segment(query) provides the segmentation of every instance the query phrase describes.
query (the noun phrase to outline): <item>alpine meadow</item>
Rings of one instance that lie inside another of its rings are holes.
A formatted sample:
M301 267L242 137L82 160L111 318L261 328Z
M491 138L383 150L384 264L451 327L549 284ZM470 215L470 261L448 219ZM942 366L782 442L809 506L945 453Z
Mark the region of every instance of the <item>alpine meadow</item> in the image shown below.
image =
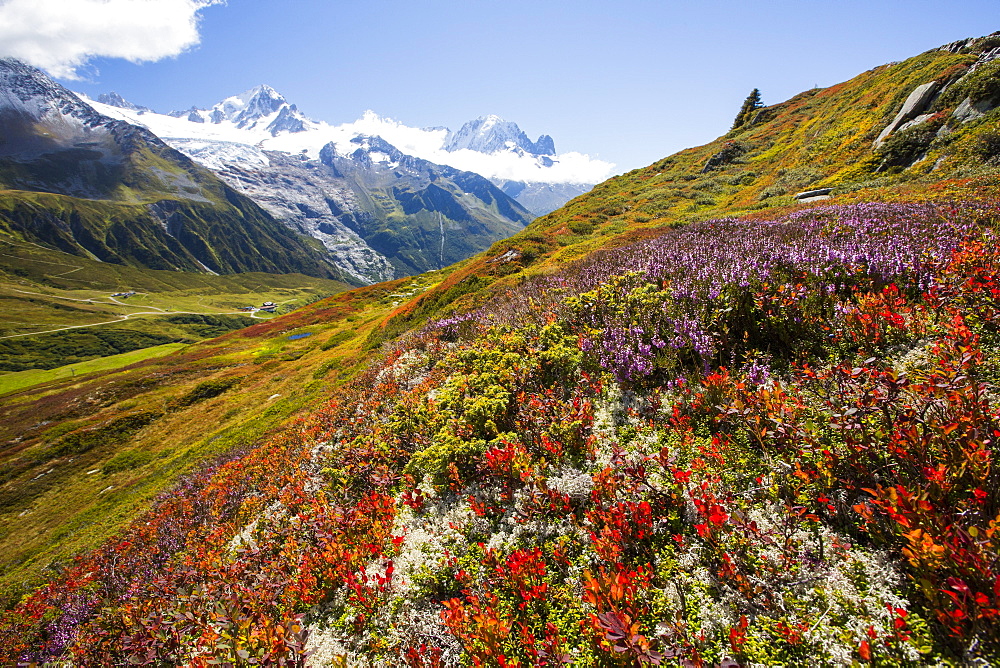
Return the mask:
M948 44L771 105L753 88L726 135L594 185L554 171L571 163L545 134L533 143L514 123L483 117L459 131L419 130L444 146L413 158L402 141L418 131L366 116L397 133L398 139L322 126L264 87L207 109L162 116L110 98L92 105L18 60L0 60L0 277L0 298L17 322L0 335L0 664L68 666L670 666L728 668L787 666L992 666L1000 656L1000 32ZM440 161L498 153L541 170L535 183ZM212 169L224 149L246 162ZM491 145L483 138L491 126L506 133Z

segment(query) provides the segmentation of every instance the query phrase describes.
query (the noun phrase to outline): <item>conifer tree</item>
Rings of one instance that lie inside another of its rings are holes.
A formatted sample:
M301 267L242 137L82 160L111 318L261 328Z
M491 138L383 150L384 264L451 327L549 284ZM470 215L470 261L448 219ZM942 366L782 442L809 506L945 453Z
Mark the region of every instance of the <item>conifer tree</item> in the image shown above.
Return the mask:
M733 123L732 130L736 130L751 120L753 113L758 109L764 106L761 100L760 91L755 87L745 100Z

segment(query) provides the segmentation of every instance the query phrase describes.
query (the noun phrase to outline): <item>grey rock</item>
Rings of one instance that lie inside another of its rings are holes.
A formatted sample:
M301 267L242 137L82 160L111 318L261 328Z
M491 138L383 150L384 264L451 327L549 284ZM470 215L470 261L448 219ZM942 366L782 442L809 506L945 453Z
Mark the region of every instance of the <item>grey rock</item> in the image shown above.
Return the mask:
M934 114L926 113L920 115L905 123L899 126L896 131L900 132L919 125L930 119Z
M821 188L800 192L794 195L794 198L798 200L804 200L812 198L818 198L824 196L829 196L833 189L834 188L827 188Z
M976 38L967 38L965 39L956 41L943 46L938 50L954 53L960 53L971 46L975 39Z
M977 119L983 116L998 105L998 101L994 99L982 100L973 103L970 98L966 98L952 113L952 117L961 123L966 123Z
M921 85L912 91L893 120L880 134L874 144L875 148L880 147L891 134L897 130L904 124L918 116L928 107L940 88L940 84L936 80Z

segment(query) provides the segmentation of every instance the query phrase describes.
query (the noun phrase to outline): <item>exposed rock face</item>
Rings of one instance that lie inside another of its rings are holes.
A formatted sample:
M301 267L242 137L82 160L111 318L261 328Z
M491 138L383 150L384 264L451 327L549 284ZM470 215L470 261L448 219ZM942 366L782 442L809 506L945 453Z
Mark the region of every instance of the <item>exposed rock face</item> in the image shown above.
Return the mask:
M366 216L354 193L337 173L322 164L304 157L269 151L266 155L267 164L253 163L256 168L250 168L245 161L221 164L215 172L233 187L252 199L276 218L300 232L318 239L330 252L330 259L339 268L360 282L369 283L393 279L395 271L388 259L373 249L342 220L356 228Z
M991 99L974 102L968 97L959 104L952 114L953 117L961 123L966 123L978 119L997 106L997 100Z
M899 126L896 131L901 132L913 127L920 125L932 118L934 114L928 113L921 114L914 118Z
M912 120L928 108L940 88L940 84L936 80L921 85L912 91L893 120L879 135L874 144L875 148L880 147L891 134L899 129L906 123Z

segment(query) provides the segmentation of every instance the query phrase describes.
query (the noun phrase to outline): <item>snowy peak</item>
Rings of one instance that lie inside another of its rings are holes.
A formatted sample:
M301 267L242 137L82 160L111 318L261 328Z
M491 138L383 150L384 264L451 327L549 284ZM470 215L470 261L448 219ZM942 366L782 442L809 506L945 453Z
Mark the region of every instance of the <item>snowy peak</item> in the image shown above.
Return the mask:
M257 122L279 111L288 104L284 97L272 88L265 85L260 85L233 98L229 98L222 103L227 119L232 121L240 128L254 127Z
M185 119L192 122L217 124L230 123L238 129L251 130L263 127L271 136L276 136L280 133L294 133L306 131L315 123L303 115L294 104L289 104L285 98L269 85L259 85L240 94L227 98L206 110L192 107L190 110L169 112L168 116Z
M536 142L532 142L524 132L513 122L506 121L495 115L490 115L465 123L459 131L448 136L444 149L450 152L466 149L488 154L504 151L522 151L528 154L538 156L555 154L554 142L549 135L541 135Z
M103 104L132 111L143 112L151 112L149 108L133 104L116 92L112 91L108 93L103 93L98 96L97 101Z
M277 136L280 132L296 133L306 131L311 121L298 111L296 105L285 105L281 106L276 117L268 125L266 129L273 136Z

